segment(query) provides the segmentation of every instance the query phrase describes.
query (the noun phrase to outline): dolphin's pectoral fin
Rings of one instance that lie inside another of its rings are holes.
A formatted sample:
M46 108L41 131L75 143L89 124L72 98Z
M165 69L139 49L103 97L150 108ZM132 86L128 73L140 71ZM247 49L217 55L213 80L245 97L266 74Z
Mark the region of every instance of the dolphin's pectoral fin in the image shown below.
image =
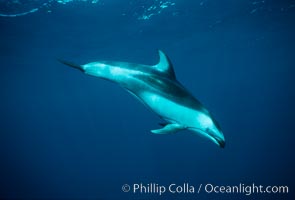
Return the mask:
M151 130L152 133L157 134L161 134L174 133L178 131L186 129L186 127L182 125L178 124L168 124L166 125L162 128L161 129Z

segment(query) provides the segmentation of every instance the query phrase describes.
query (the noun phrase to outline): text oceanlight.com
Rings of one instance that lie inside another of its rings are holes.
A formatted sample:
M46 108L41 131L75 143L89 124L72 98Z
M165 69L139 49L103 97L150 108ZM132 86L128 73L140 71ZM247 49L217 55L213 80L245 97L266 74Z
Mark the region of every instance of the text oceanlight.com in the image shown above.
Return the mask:
M288 186L265 186L253 183L251 184L246 184L240 183L236 185L218 185L210 183L204 184L194 185L187 183L178 184L174 183L169 184L165 185L156 183L137 183L129 185L125 183L122 187L122 191L131 193L136 194L155 194L162 195L166 193L179 194L198 194L202 193L213 194L242 194L246 195L259 194L286 194L290 192Z

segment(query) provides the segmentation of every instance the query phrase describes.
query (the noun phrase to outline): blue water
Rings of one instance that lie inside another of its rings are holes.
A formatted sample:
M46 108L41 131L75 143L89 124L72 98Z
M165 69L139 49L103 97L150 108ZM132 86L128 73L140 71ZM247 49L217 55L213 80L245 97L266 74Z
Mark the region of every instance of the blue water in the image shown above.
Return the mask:
M0 2L0 11L6 15L15 15L39 7L38 11L19 16L0 17L0 163L0 199L12 198L33 199L190 199L294 199L295 174L294 145L294 112L295 92L294 87L295 57L295 1L288 0L276 1L197 0L171 1L167 8L161 9L159 1L105 1L96 3L76 1L63 4L52 1L49 6L23 4L24 8ZM177 77L213 114L221 126L226 140L226 149L221 149L211 142L185 131L168 135L153 135L149 130L158 128L161 120L135 99L115 84L85 75L57 62L56 58L62 58L82 64L99 60L115 60L154 65L158 60L157 49L162 49L172 60ZM123 184L132 185L137 183L167 185L188 183L198 189L199 184L232 185L244 184L271 185L285 185L289 187L289 194L207 194L204 190L199 194L156 194L124 193L121 189ZM151 11L147 10L153 5L157 7Z

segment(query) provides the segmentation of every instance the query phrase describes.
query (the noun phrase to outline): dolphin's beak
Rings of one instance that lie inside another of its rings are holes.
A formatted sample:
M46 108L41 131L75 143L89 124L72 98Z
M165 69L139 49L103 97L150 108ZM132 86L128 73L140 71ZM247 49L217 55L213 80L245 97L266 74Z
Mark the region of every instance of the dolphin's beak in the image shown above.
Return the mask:
M203 135L204 137L209 139L219 146L220 148L224 148L225 146L225 140L222 132L219 132L219 134L215 134L214 132L209 129L204 130L200 129L188 129L190 130L197 131L195 132L201 133L202 137Z
M225 146L225 141L223 133L220 131L219 130L217 135L214 131L213 131L209 129L208 128L205 132L205 136L206 136L219 146L219 147L224 148Z
M68 61L61 59L57 59L58 61L73 68L75 68L83 72L85 71L81 65L78 65Z
M225 140L224 139L214 138L220 147L223 148L225 147Z

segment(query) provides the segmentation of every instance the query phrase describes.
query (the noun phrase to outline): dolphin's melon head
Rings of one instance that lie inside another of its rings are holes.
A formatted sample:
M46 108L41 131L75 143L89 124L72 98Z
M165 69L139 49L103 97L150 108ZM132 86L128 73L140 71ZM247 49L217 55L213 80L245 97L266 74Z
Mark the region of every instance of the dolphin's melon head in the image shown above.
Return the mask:
M199 133L203 136L209 139L222 148L226 147L225 146L225 139L220 127L217 121L209 114L202 113L200 114L199 114L197 118L198 124L196 127L190 129Z
M222 148L226 147L225 146L225 139L222 131L221 130L221 129L217 121L212 118L213 123L212 124L212 125L208 127L205 131L208 135L213 141L215 143L221 147Z

